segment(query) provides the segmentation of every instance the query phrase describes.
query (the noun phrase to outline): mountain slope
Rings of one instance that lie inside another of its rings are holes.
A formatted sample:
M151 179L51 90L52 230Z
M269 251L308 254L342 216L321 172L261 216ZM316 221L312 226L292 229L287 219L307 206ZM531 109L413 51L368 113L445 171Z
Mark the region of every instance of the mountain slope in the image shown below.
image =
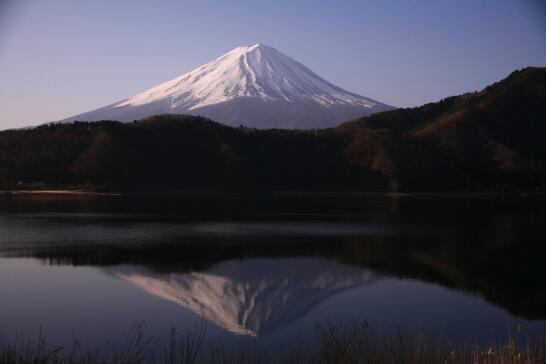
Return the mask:
M389 111L324 130L266 130L228 127L201 117L174 115L158 116L127 124L106 121L97 123L51 124L28 130L13 130L0 133L0 185L13 186L18 182L42 181L58 185L90 185L122 190L139 189L233 188L424 191L465 190L487 190L509 186L529 191L546 185L546 68L529 68L512 74L506 79L479 92L467 94L417 108Z
M63 121L88 121L107 120L130 121L160 114L188 114L205 116L226 124L236 126L241 125L264 128L314 128L334 126L343 121L392 108L378 102L344 90L326 81L303 65L273 48L260 44L239 47L216 59L176 78L117 103L86 113L69 118Z
M367 117L339 128L355 135L365 132L378 134L382 130L391 130L408 142L418 145L428 153L448 162L473 179L465 177L469 186L477 183L484 186L499 185L543 184L546 158L546 68L527 68L512 73L505 79L486 88L482 91L449 98L436 103L428 104L418 108L397 110ZM399 158L392 158L407 167L412 162ZM364 154L357 150L353 153L360 156Z

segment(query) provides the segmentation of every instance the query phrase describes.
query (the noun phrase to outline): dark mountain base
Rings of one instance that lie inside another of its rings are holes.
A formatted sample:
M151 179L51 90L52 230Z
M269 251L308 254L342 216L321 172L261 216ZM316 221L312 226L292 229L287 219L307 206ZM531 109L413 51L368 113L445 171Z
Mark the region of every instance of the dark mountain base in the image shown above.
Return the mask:
M110 121L48 125L29 130L14 130L0 132L0 184L13 189L20 181L24 184L41 182L59 186L73 185L122 190L149 189L261 189L376 190L384 191L507 190L535 191L546 186L546 70L529 68L512 74L506 79L479 92L451 98L418 108L396 110L378 114L331 129L307 130L264 130L228 127L201 117L165 115L127 124Z
M378 104L372 108L347 104L324 106L315 102L266 101L255 97L240 97L233 100L189 110L183 107L179 108L172 108L169 102L155 103L153 107L149 105L135 106L122 106L116 107L112 105L71 118L60 121L64 123L78 121L113 120L124 122L130 122L142 119L152 115L170 114L202 116L229 126L245 126L262 129L281 128L302 129L335 127L346 121L384 111L392 110L395 108L382 104Z
M203 107L187 112L189 114L203 116L230 126L250 126L262 129L271 128L290 128L294 129L329 128L337 126L346 121L384 111L391 110L395 108L382 104L378 104L372 108L367 108L363 106L356 106L352 104L324 106L314 102L265 101L260 99L240 97L236 99L222 103Z

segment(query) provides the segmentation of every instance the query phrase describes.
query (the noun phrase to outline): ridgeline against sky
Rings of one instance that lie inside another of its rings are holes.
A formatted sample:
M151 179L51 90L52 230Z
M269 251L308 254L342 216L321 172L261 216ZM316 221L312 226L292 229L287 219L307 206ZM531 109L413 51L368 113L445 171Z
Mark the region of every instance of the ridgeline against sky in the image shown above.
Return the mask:
M401 109L379 113L329 129L300 130L233 128L199 117L184 115L163 115L151 117L134 123L104 122L47 124L36 128L0 132L0 187L8 189L38 181L46 185L116 191L206 189L252 189L404 191L489 191L501 188L525 191L544 191L546 184L546 123L546 68L529 68L513 72L509 77L478 92L455 96L417 108Z
M519 68L546 65L546 6L542 0L515 0L409 1L400 0L378 1L281 1L262 2L241 1L220 2L209 0L190 2L167 0L159 2L111 1L101 0L76 4L70 0L30 1L8 1L0 2L0 124L2 129L35 125L45 121L58 120L111 103L175 77L185 70L190 70L242 44L264 43L281 50L340 88L398 107L416 106L452 95L480 89Z

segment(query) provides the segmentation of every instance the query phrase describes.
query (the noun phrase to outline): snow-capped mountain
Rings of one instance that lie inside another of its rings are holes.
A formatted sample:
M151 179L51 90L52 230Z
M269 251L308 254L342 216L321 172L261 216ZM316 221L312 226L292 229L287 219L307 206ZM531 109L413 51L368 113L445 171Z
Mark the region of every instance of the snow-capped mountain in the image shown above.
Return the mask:
M298 260L298 265L291 259L258 259L238 261L225 261L214 266L206 272L200 272L157 274L131 267L120 267L106 268L107 272L151 294L189 309L213 323L233 333L250 336L257 336L273 332L298 320L327 299L345 291L376 282L382 277L366 269L341 265L337 263L320 259L309 258Z
M206 116L216 121L235 126L242 125L261 128L306 128L334 126L342 122L376 112L393 108L368 98L347 91L328 82L303 65L273 48L260 44L239 47L208 63L178 77L129 98L102 108L69 118L62 121L88 121L107 120L131 121L158 114L189 114Z

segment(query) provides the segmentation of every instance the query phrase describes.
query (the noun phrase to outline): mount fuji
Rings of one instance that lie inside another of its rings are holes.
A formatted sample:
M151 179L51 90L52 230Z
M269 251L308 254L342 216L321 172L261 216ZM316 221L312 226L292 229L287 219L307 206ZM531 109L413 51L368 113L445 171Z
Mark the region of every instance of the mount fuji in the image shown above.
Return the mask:
M60 122L111 120L127 122L159 114L181 114L200 115L231 126L244 126L260 128L312 128L333 127L342 122L394 108L392 107L345 90L328 82L300 63L273 48L258 43L254 45L238 47L216 59L185 74L136 95L110 105L63 120Z

